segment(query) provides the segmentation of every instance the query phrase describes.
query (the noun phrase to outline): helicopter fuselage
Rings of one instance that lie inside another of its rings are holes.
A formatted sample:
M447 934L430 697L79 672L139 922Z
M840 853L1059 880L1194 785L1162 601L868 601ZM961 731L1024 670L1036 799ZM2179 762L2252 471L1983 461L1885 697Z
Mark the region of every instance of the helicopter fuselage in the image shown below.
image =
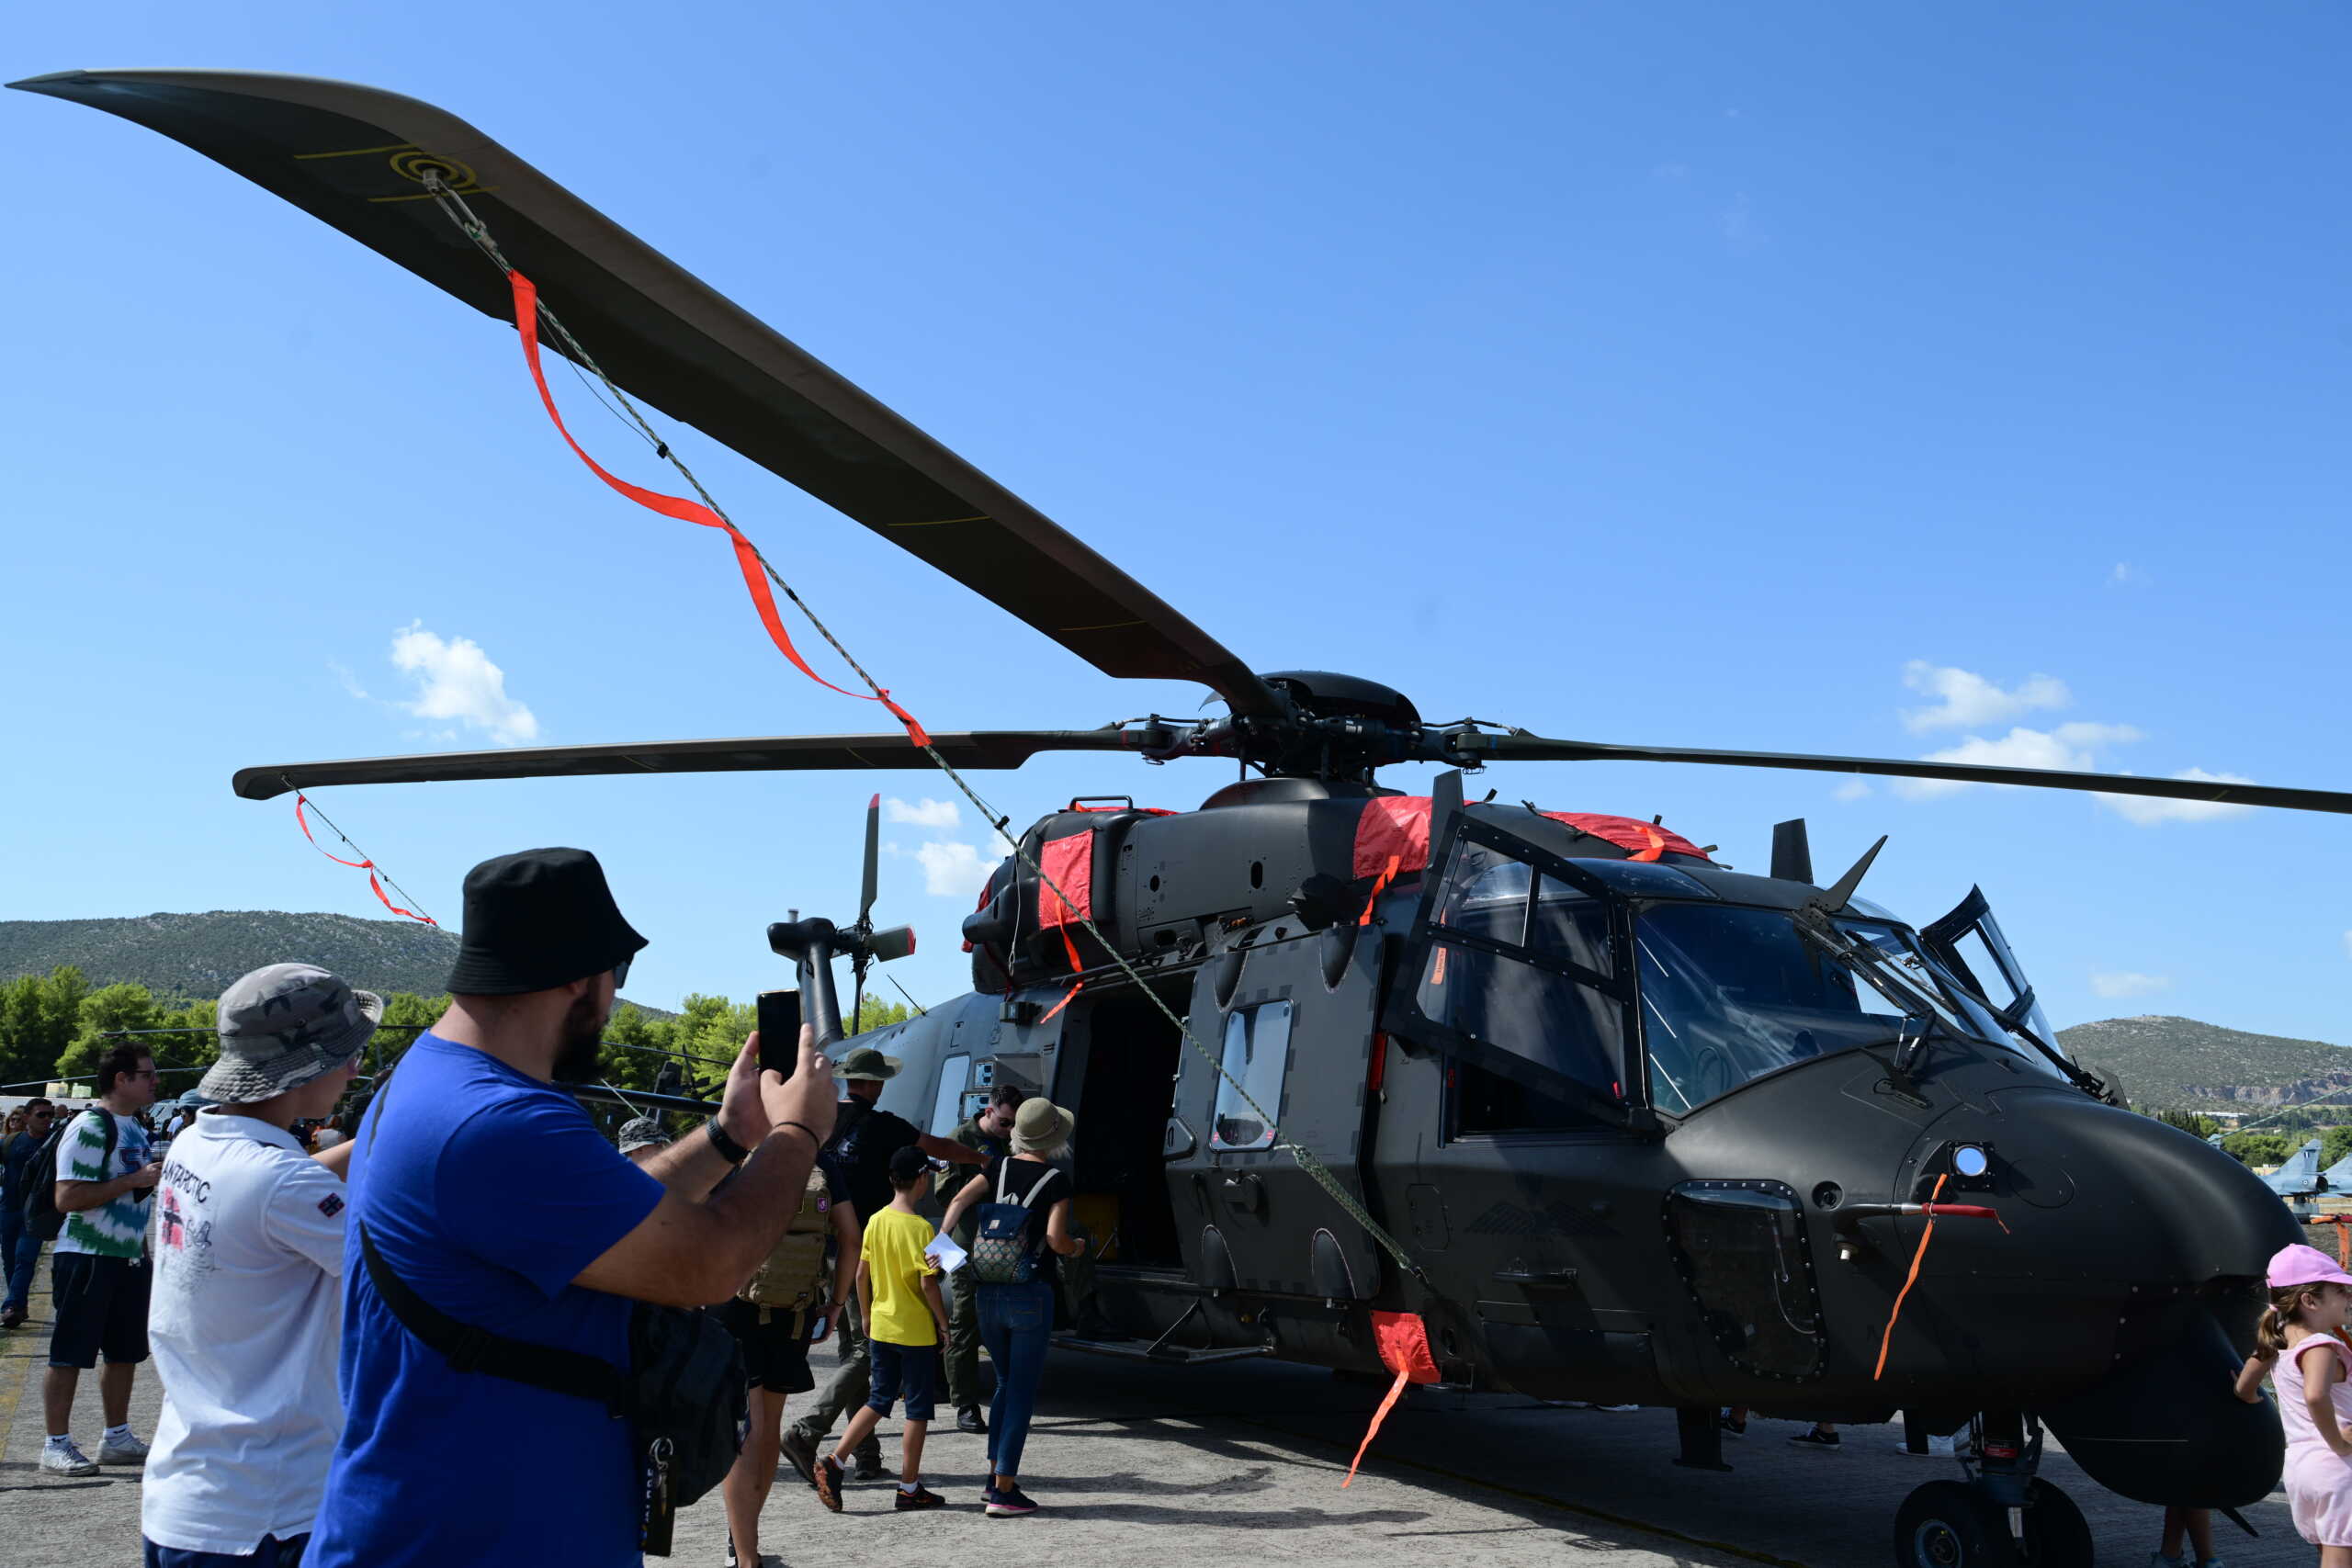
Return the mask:
M1860 1423L1903 1412L1935 1431L1994 1410L2041 1416L2101 1481L2144 1500L2231 1506L2268 1486L2276 1455L2226 1387L2259 1307L2263 1259L2293 1233L2279 1202L2236 1162L2180 1132L2095 1099L2022 1045L1954 1036L1838 1049L1826 1040L1762 1071L1713 1062L1750 1047L1691 1045L1716 1023L1673 987L1714 984L1724 1016L1751 1032L1723 976L1660 969L1668 926L1631 928L1623 1038L1580 1070L1613 1079L1582 1097L1504 1056L1413 1032L1429 974L1463 988L1484 948L1432 958L1431 919L1451 905L1443 863L1360 880L1363 819L1398 797L1274 780L1185 816L1095 809L1047 817L1023 841L1070 902L1081 863L1094 927L1038 921L1063 905L1011 857L968 924L979 990L865 1039L908 1064L884 1102L942 1134L1002 1081L1074 1108L1078 1216L1090 1238L1089 1310L1132 1339L1096 1348L1173 1361L1259 1355L1379 1374L1371 1312L1419 1313L1445 1379L1555 1399L1705 1406ZM1532 847L1647 886L1683 879L1718 919L1762 930L1822 894L1809 884L1735 874L1679 850L1638 862L1624 846L1518 807L1470 806L1464 816L1528 832ZM1517 1020L1491 998L1464 1038L1575 1018L1550 991ZM1955 1204L1925 1247L1925 1203ZM2147 1444L2170 1433L2167 1465L2148 1464ZM1676 901L1634 897L1632 921ZM1108 962L1107 941L1142 981Z

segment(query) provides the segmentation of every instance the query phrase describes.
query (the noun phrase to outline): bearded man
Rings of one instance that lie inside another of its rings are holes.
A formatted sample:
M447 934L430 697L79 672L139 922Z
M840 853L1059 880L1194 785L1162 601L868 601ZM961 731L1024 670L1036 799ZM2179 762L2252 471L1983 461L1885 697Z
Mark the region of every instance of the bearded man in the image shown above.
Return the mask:
M560 1084L594 1077L598 1041L631 959L646 943L620 915L595 857L579 849L539 849L484 862L466 877L464 935L448 984L452 1006L399 1060L354 1137L339 1383L347 1410L306 1563L311 1568L440 1568L537 1562L602 1568L639 1564L641 1486L627 1422L585 1399L454 1362L419 1339L378 1288L376 1275L468 1329L628 1365L633 1300L691 1307L730 1298L767 1256L794 1213L835 1113L830 1067L803 1030L798 1067L790 1081L759 1068L756 1034L745 1043L710 1122L637 1165L619 1154Z

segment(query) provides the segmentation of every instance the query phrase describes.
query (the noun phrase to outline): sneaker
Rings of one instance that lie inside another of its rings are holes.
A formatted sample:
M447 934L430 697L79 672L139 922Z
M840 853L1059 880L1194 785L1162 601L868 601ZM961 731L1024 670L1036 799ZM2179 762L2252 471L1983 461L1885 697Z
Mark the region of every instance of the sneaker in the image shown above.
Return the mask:
M18 1326L26 1320L27 1313L23 1308L12 1305L0 1309L0 1330L13 1329Z
M1931 1435L1925 1439L1926 1447L1922 1450L1912 1450L1906 1441L1894 1444L1896 1450L1911 1458L1956 1458L1954 1438L1950 1436L1939 1437ZM2186 1568L2186 1564L2173 1559L2163 1559L2165 1568Z
M780 1437L780 1452L803 1481L813 1485L816 1459L814 1440L792 1427L787 1427Z
M90 1460L69 1438L61 1444L53 1441L45 1443L40 1461L40 1467L43 1472L66 1476L82 1476L95 1473L99 1467Z
M1598 1411L1607 1413L1630 1413L1642 1409L1638 1404L1594 1404L1589 1407Z
M2151 1554L2150 1568L2190 1568L2186 1551L2179 1555L2168 1556L2158 1551Z
M830 1454L817 1460L812 1471L811 1484L820 1501L827 1509L838 1513L842 1511L841 1486L843 1474L842 1467Z
M987 1495L985 1512L988 1518L1023 1517L1037 1512L1038 1506L1016 1487L1009 1491L1000 1492L991 1490Z
M956 1414L956 1428L959 1432L984 1436L988 1435L989 1429L979 1409L976 1404L958 1407Z
M894 1509L898 1511L919 1511L943 1507L946 1505L944 1497L919 1484L913 1493L909 1493L901 1486L895 1491Z
M1794 1445L1822 1449L1835 1449L1841 1446L1839 1435L1833 1432L1825 1432L1815 1427L1788 1439Z
M105 1439L102 1443L96 1460L99 1465L142 1465L150 1451L150 1444L133 1436L119 1439Z
M899 1479L896 1473L884 1465L878 1452L871 1454L860 1454L854 1456L854 1468L850 1477L857 1482L895 1481Z
M1747 1434L1747 1422L1745 1418L1736 1418L1726 1412L1719 1416L1718 1428L1726 1436L1743 1439Z

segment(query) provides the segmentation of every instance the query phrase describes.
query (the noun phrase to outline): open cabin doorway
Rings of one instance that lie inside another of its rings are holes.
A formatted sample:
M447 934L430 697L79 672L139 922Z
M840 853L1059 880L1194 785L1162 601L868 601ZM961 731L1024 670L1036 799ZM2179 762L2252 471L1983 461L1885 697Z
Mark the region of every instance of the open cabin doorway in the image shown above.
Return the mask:
M1172 1109L1184 1037L1151 998L1132 987L1083 992L1069 1006L1053 1094L1078 1118L1072 1145L1075 1218L1093 1235L1092 1251L1102 1262L1161 1269L1183 1267L1163 1159L1164 1134ZM1189 979L1170 987L1169 1005L1181 1017L1190 1001Z

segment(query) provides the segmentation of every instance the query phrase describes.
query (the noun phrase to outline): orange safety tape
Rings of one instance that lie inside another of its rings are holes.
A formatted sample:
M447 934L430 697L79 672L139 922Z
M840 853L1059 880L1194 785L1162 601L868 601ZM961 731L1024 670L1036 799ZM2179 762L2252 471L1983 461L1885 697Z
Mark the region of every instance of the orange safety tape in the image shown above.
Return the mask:
M2333 1221L2337 1234L2340 1267L2352 1268L2352 1237L2347 1237L2347 1222L2341 1216Z
M518 270L509 272L516 323L529 370L548 414L569 446L595 475L616 492L661 514L723 531L730 540L743 580L771 640L790 662L808 678L841 694L879 703L898 719L917 746L928 746L931 739L913 716L893 701L885 688L876 695L844 689L818 674L799 653L782 623L757 550L733 524L707 505L636 486L611 474L585 452L568 429L554 400L542 369L537 323L537 293L532 281Z
M318 843L308 824L305 813L306 797L298 790L295 802L298 824L308 840L324 856L337 864L368 872L371 889L384 906L393 912L437 928L437 922L432 917L404 908L391 902L378 878L378 868L372 860L349 861L334 855Z
M1371 924L1379 896L1389 886L1399 870L1400 857L1394 854L1387 856L1385 867L1374 881L1358 925Z
M1441 1374L1429 1347L1425 1325L1417 1314L1374 1312L1372 1315L1376 1348L1384 1363L1396 1367L1396 1377L1374 1415L1341 1485L1344 1490L1351 1484L1370 1446L1409 1382L1438 1382Z
M1936 1222L1935 1215L1930 1212L1917 1248L1904 1283L1895 1300L1884 1332L1873 1378L1874 1382L1882 1377L1888 1357L1892 1337L1906 1297L1918 1277L1923 1260L1933 1235ZM1949 1174L1939 1174L1929 1198L1930 1206L1939 1199Z

